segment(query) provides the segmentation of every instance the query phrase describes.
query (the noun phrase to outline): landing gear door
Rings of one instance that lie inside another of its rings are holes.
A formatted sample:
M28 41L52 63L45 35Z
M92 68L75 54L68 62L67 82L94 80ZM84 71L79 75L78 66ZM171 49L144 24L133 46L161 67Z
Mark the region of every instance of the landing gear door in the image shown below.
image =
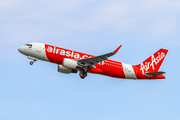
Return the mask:
M42 53L41 52L42 44L37 44L37 48L36 52Z

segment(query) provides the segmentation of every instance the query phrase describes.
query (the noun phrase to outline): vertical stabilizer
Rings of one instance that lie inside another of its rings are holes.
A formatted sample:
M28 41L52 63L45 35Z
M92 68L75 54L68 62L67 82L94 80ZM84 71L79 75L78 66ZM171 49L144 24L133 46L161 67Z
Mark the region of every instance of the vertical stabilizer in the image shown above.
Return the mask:
M155 53L147 59L137 66L141 69L139 70L142 71L142 74L145 74L145 72L158 72L159 69L164 59L165 58L168 51L169 50L163 49L161 49Z

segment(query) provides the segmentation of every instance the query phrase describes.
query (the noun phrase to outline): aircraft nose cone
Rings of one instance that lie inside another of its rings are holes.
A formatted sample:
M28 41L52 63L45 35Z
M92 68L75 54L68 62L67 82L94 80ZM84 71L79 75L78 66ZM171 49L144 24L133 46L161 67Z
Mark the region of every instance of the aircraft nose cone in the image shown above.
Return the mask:
M21 54L23 52L23 48L21 47L19 47L18 50Z

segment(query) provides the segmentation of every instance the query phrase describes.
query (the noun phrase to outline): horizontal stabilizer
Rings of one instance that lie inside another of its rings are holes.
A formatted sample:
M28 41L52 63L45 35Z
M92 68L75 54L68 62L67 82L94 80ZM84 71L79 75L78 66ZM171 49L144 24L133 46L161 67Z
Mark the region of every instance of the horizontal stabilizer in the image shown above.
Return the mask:
M146 72L145 75L150 76L156 76L161 75L166 73L164 72L161 71L157 72Z

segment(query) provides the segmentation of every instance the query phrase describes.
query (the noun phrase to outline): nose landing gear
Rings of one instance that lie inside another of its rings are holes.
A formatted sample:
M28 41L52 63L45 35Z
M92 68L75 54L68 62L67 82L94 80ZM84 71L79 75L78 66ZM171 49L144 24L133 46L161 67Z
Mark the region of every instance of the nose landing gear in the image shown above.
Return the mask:
M32 61L31 60L30 65L33 65L34 62Z
M30 65L34 65L32 64L36 61L38 61L38 59L30 56L28 56L28 59L34 60L30 62Z
M35 61L31 61L30 64L31 65L33 65L34 62L38 60L33 60Z

